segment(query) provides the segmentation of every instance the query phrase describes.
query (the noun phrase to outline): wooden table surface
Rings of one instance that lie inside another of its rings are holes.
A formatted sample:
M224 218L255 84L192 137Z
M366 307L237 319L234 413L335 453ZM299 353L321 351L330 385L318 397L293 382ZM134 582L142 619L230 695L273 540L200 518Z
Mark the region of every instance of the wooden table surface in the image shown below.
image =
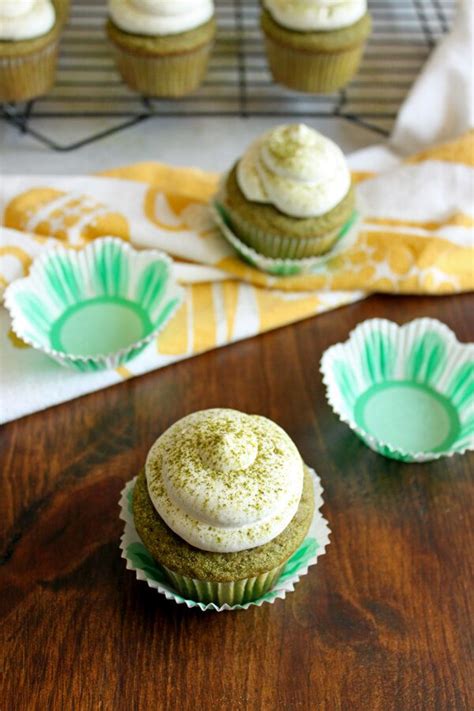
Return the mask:
M359 321L372 316L388 317L401 323L421 315L444 320L462 340L474 340L473 295L441 298L403 298L377 297L193 359L6 425L0 435L1 465L0 520L3 562L0 583L0 654L5 656L1 711L113 711L305 709L319 711L455 711L474 708L472 653L473 574L473 457L468 455L421 465L402 464L371 453L333 414L326 403L318 366L323 349L346 336ZM285 428L297 444L305 460L317 469L325 488L325 515L334 534L326 553L285 600L235 613L205 613L173 605L126 571L117 546L121 532L117 503L122 485L136 473L154 439L175 420L196 409L226 406L269 416Z

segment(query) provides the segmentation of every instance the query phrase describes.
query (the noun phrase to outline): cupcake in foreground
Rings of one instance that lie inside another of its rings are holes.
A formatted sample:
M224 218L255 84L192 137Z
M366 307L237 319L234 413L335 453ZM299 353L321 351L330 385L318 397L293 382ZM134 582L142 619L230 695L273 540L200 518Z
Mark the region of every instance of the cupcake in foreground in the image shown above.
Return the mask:
M213 0L109 0L109 19L107 25L107 34L114 47L117 65L122 77L129 87L146 95L158 97L178 97L194 91L204 79L216 29Z
M255 141L228 174L216 199L216 204L231 229L240 240L260 254L275 259L301 259L322 255L330 249L353 220L355 200L349 170L342 152L334 142L304 124L294 125L281 125L266 133Z
M49 0L0 0L0 102L15 102L33 99L48 92L54 83L61 22L58 18L53 3Z
M291 439L278 425L261 416L253 416L228 409L211 409L186 416L168 429L153 445L148 455L145 467L138 477L133 494L133 513L136 530L147 550L162 567L176 590L184 596L196 601L231 605L242 604L260 597L276 583L284 565L304 540L311 523L315 506L312 479Z
M365 43L371 29L371 19L367 9L367 0L295 0L291 2L284 0L264 0L261 21L269 64L275 81L295 90L312 93L332 92L346 85L358 70Z

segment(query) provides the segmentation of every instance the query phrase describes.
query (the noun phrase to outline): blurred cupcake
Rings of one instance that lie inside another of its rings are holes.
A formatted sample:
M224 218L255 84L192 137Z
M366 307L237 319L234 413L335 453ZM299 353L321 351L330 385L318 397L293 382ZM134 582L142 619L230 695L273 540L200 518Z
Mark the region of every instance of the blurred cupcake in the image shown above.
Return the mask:
M300 259L322 255L331 248L353 218L355 200L349 170L342 152L334 142L304 124L278 126L256 140L228 174L215 201L233 233L243 242L264 256L277 259Z
M357 72L366 40L371 31L371 19L367 9L367 0L295 0L291 2L284 0L263 0L264 7L261 18L261 24L265 37L267 55L272 74L276 81L292 89L313 93L331 92L345 86Z
M70 0L53 0L53 4L54 4L59 21L64 25L67 21L69 16L70 8Z
M314 493L312 481L293 442L279 426L264 417L252 416L228 409L212 409L191 414L175 423L155 442L148 455L144 471L138 477L133 494L133 512L136 529L144 545L166 572L175 589L182 595L196 601L235 605L259 598L274 585L284 565L304 540L314 514Z
M194 91L201 83L205 75L216 29L213 0L109 0L109 19L107 25L107 33L114 47L117 65L122 77L129 87L144 94L159 97L178 97Z
M58 18L53 3L49 0L0 0L0 102L14 102L30 100L48 92L54 83L61 22Z

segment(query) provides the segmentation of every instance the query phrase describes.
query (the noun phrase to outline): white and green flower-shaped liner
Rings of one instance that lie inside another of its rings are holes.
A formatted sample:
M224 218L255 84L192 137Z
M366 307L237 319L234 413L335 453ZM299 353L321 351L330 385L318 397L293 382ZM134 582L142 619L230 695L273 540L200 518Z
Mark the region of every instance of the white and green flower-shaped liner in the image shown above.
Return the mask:
M359 324L350 334L348 341L333 346L326 350L321 360L321 368L328 401L335 413L373 450L387 457L409 462L424 462L474 449L474 344L461 344L447 326L435 319L421 318L402 326L383 319L372 319Z
M341 230L332 248L323 255L298 259L285 258L279 259L264 256L238 238L232 230L224 207L217 200L211 206L213 217L223 236L227 241L238 253L241 258L255 268L274 276L289 276L322 273L326 267L327 262L345 251L355 243L361 220L359 213L355 210L351 217Z
M246 609L252 606L260 607L265 602L272 603L277 599L284 599L287 593L293 591L296 583L308 572L308 568L316 563L319 556L323 555L329 542L330 529L327 522L320 512L323 502L322 496L323 492L320 480L315 471L309 468L313 482L315 498L315 509L312 521L305 539L298 549L285 564L277 581L271 589L256 599L242 604L224 604L206 603L184 597L175 590L164 568L155 561L143 544L135 528L132 510L132 498L136 478L126 484L121 494L120 503L120 517L125 523L125 528L121 539L120 548L128 570L134 571L138 580L144 581L153 589L178 604L183 604L190 608L198 608L203 611L218 611ZM198 589L201 581L194 581Z
M183 292L173 277L172 262L168 256L156 250L137 251L120 239L107 237L92 242L80 250L73 250L60 246L40 255L33 263L28 276L12 283L5 292L5 304L12 318L12 327L17 336L30 345L51 357L61 364L82 371L92 371L119 366L138 355L164 327L183 300Z

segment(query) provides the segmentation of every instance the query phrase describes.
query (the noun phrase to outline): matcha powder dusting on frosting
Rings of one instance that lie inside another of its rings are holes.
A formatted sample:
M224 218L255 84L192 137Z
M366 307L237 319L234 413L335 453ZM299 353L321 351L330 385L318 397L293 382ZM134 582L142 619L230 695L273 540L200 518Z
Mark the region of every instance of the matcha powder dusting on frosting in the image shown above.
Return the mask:
M297 510L303 486L303 463L295 445L284 431L273 422L261 416L253 416L227 409L214 409L195 413L180 420L167 430L155 443L151 449L146 462L146 476L149 495L157 512L174 532L192 545L203 550L218 552L234 552L262 545L277 536L289 523Z
M271 204L286 215L299 218L316 217L329 212L347 195L351 184L351 176L343 153L335 143L318 132L303 124L290 124L280 126L266 133L252 144L239 162L237 168L237 180L240 188L246 198L251 201Z

